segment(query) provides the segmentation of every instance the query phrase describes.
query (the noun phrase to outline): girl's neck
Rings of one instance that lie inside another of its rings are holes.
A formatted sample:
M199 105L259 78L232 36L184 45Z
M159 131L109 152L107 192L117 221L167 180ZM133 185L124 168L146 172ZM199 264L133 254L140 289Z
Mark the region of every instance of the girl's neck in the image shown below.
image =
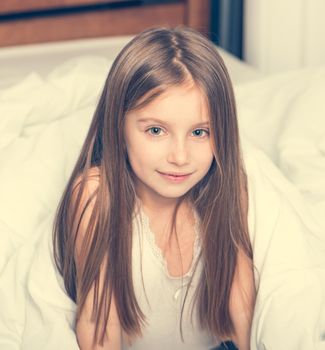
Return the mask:
M168 201L168 200L162 202L146 200L141 199L138 197L136 198L145 214L150 218L156 218L162 221L167 220L165 221L170 221L174 212L176 205L176 199ZM180 217L184 218L192 214L192 206L188 202L184 201L180 206L178 210L177 217L180 218Z

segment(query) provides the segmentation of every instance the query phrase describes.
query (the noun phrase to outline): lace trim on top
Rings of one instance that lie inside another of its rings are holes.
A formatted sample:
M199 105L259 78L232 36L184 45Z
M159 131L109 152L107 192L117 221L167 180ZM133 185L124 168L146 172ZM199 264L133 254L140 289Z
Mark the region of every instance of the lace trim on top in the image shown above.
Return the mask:
M140 214L141 226L145 235L154 254L164 269L166 274L168 278L176 280L191 276L192 275L196 260L199 254L200 242L199 228L200 220L195 210L192 208L195 220L194 230L195 232L195 238L193 246L193 253L191 265L189 271L181 276L170 276L168 269L167 262L163 256L162 251L158 245L156 244L155 237L154 233L150 230L149 219L142 209L140 204L138 212Z

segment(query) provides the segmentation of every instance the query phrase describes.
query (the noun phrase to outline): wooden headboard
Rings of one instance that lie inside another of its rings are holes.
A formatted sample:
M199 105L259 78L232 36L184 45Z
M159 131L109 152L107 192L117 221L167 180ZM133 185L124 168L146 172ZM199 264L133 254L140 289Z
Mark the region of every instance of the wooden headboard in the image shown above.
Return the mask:
M0 46L6 46L76 39L135 34L149 27L160 25L175 26L181 24L188 25L205 33L209 33L210 0L198 0L158 1L150 0L144 1L132 0L13 0L0 0Z

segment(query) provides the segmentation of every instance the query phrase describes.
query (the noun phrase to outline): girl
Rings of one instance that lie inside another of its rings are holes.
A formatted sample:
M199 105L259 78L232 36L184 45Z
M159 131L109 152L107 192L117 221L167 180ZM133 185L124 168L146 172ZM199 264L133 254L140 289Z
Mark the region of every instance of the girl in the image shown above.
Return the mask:
M76 336L81 349L166 349L210 349L229 339L241 350L249 349L249 339L255 295L252 261L252 251L248 232L247 215L248 207L247 180L241 153L234 97L230 79L223 61L212 43L198 32L185 27L178 27L174 29L156 28L139 33L117 56L109 73L86 139L59 206L54 226L54 253L57 266L63 277L68 294L77 303L76 324Z

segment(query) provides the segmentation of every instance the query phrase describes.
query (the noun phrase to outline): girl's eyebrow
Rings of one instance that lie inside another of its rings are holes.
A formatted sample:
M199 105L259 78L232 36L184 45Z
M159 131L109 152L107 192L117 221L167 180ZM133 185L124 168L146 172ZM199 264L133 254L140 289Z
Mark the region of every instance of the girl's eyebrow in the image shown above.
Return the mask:
M164 121L156 118L140 118L136 121L139 123L153 122L158 123L165 125L167 125L169 124ZM204 126L209 126L210 122L208 121L204 121L206 122L202 122L194 124L193 127Z

